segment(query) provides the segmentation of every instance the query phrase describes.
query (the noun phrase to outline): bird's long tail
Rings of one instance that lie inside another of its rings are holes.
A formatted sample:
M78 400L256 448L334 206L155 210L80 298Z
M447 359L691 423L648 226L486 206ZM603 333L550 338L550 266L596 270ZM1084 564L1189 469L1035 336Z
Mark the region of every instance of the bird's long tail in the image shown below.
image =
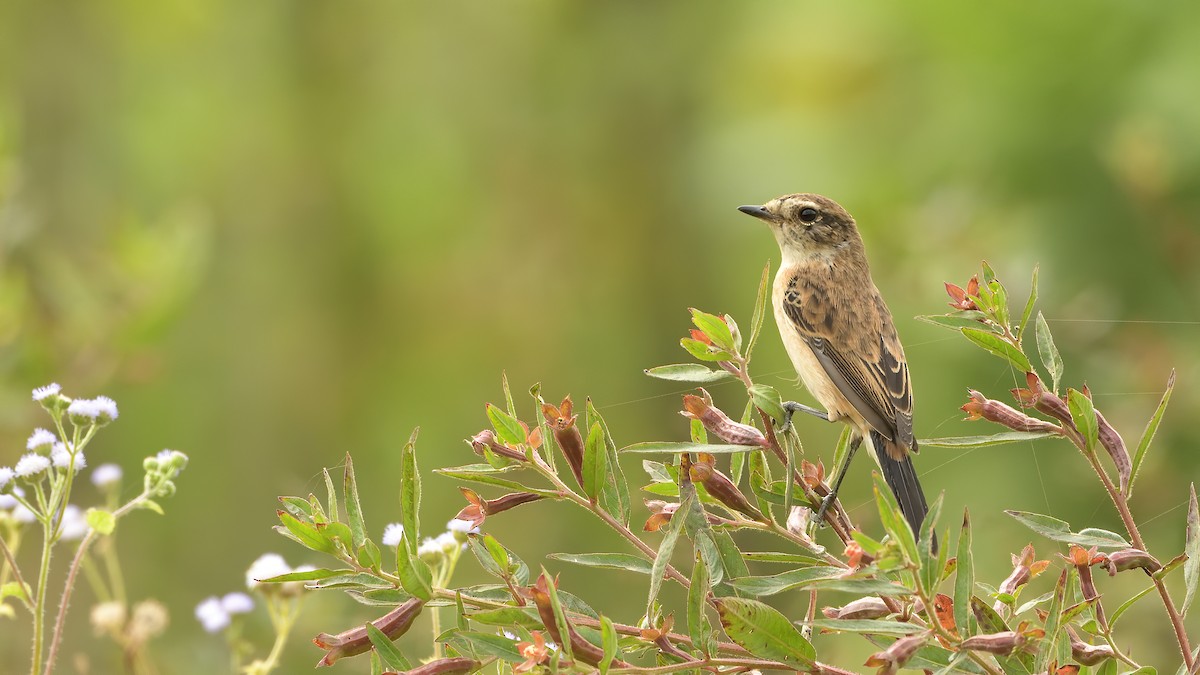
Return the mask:
M928 511L926 499L914 468L911 452L904 452L901 460L894 459L892 454L902 454L890 452L888 446L893 443L872 429L869 436L884 478L899 503L900 509L916 535L920 536L921 526ZM933 542L933 549L937 548L936 537Z

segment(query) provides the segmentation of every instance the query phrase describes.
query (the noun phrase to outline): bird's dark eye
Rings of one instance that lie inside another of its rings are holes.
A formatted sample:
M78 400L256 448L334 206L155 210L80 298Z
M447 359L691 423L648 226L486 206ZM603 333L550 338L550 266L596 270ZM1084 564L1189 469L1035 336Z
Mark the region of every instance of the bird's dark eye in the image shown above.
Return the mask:
M809 223L815 221L818 215L818 211L814 208L810 207L805 207L800 212L799 216L801 221Z

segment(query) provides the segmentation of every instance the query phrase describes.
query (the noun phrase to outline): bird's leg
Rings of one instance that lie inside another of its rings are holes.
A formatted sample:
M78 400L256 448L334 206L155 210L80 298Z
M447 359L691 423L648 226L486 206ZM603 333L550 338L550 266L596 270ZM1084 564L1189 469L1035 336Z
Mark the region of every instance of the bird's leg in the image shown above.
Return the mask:
M783 403L784 414L784 418L778 429L779 433L785 433L791 429L791 420L795 412L804 412L825 421L829 421L829 417L827 413L818 409L793 401L787 401Z
M847 451L846 457L837 469L831 489L830 493L824 497L815 517L817 523L823 523L826 512L836 500L841 485L853 457L862 442L862 437L857 437L850 444Z

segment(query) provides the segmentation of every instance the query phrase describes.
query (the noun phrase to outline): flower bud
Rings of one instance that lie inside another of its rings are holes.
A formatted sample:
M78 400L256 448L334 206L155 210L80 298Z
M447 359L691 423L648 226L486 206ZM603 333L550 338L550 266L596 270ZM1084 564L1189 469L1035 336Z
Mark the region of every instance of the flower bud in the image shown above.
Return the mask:
M927 643L932 634L929 630L923 632L900 638L891 644L888 648L869 657L865 664L869 666L880 666L879 674L884 675L892 675L908 662L915 653Z
M1113 577L1117 572L1140 568L1151 574L1163 568L1161 563L1149 553L1138 549L1126 549L1104 555L1099 564Z
M689 475L693 481L703 484L709 494L730 509L743 514L754 520L765 521L763 514L749 502L745 496L729 478L715 468L715 457L708 453L699 453L698 460L689 466Z
M481 667L481 662L465 657L447 657L434 660L412 669L404 671L404 675L456 675L471 672ZM397 675L394 671L385 671L384 675L392 674Z
M572 414L573 406L570 396L566 396L559 408L549 404L543 404L543 414L553 433L559 447L567 461L579 485L583 486L582 468L584 453L584 443L581 435L575 423L577 416Z
M485 429L477 434L468 441L475 453L481 456L485 456L485 448L498 455L519 461L525 461L526 457L524 453L500 443L496 438L494 432L489 429Z
M1118 472L1121 494L1127 494L1132 473L1132 466L1130 457L1123 439L1110 424L1099 410L1095 411L1098 427L1098 440L1100 444L1108 453Z
M1077 633L1070 625L1065 628L1069 634L1072 657L1082 665L1089 666L1097 665L1110 658L1115 658L1115 654L1109 645L1091 645L1082 641Z
M979 392L974 390L969 390L970 401L960 408L968 414L967 420L985 419L997 423L1014 430L1035 432L1039 431L1060 432L1060 427L1046 421L1034 418L1001 402L989 399Z
M1046 568L1048 561L1036 561L1034 547L1030 544L1024 548L1019 556L1012 555L1013 571L997 590L1000 594L1014 595L1019 587L1026 583ZM1004 606L1003 602L998 600L993 607L998 613Z
M523 504L542 499L544 495L527 492L510 493L494 500L485 500L472 490L460 487L460 491L470 503L457 514L456 518L469 522L472 527L478 527L487 516L497 514Z
M871 596L858 599L840 607L824 607L821 612L828 618L848 620L859 619L878 619L887 616L891 612L880 597Z
M724 412L712 405L712 398L705 389L700 389L704 397L688 394L683 397L684 409L680 414L688 418L700 420L706 430L730 444L763 447L769 446L769 442L761 431L752 426L733 421Z
M979 635L970 637L960 643L959 647L960 651L974 651L1000 655L1008 655L1015 649L1023 645L1025 641L1024 636L1014 631L1005 631L996 633Z

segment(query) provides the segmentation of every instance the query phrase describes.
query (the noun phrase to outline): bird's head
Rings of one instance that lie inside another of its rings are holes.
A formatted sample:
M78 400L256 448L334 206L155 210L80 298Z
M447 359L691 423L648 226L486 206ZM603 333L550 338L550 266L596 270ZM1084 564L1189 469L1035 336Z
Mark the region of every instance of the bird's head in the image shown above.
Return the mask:
M844 208L834 201L824 196L808 193L784 195L761 206L742 206L738 209L765 222L772 228L785 259L802 260L818 257L829 257L843 249L862 244L854 220Z

